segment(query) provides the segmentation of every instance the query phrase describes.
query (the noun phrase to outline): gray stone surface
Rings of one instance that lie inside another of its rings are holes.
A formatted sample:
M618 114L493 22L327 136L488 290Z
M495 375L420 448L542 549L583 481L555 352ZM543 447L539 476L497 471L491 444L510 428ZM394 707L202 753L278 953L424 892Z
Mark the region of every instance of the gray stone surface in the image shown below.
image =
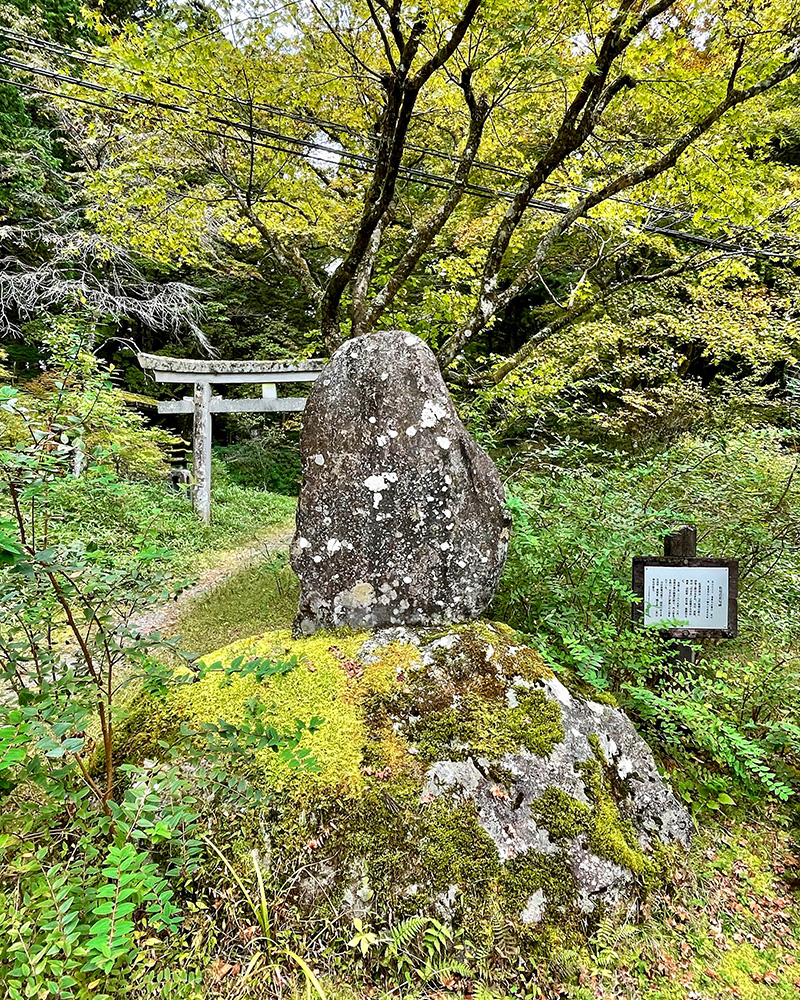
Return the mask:
M390 330L347 341L335 354L315 384L306 407L301 444L303 475L291 561L303 587L295 629L297 635L343 625L359 628L455 622L476 617L491 601L504 566L510 523L501 483L493 463L468 434L457 414L432 352L417 336Z
M614 803L622 820L630 820L641 848L648 853L656 841L689 847L693 822L659 772L651 752L622 710L574 696L554 677L527 682L518 676L507 679L506 701L512 708L523 689L539 688L560 707L564 738L548 757L540 757L523 748L493 760L475 755L462 760L439 760L429 765L422 794L428 799L445 795L455 801L473 801L480 824L496 844L500 859L505 862L529 853L567 859L577 886L579 909L591 914L599 900L612 911L631 897L636 879L633 872L619 864L591 852L582 833L567 842L557 842L537 820L530 806L548 789L557 788L584 805L593 805L579 765L596 758L589 737L597 740L612 777ZM456 633L438 638L421 650L421 660L428 672L435 669L435 651L448 650L448 657L458 650L459 637ZM546 895L537 889L520 915L523 922L536 923L546 909ZM498 796L497 773L506 775L505 794ZM513 657L516 648L512 645L507 649Z

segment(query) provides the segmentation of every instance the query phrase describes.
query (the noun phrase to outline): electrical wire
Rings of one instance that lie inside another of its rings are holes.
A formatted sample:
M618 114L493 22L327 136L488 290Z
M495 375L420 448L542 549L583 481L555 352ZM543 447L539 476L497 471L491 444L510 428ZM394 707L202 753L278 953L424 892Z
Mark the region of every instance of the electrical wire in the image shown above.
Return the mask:
M245 100L234 95L206 91L183 84L168 77L157 77L160 83L212 101L222 100L251 110L260 110L272 115L312 126L330 133L346 133L370 145L375 138L352 126L311 115L290 111L268 103ZM0 26L0 35L17 44L23 44L87 64L105 68L136 77L145 76L143 72L119 63L114 63L91 56L82 50ZM671 219L671 226L658 229L673 236L684 231L675 229L675 224L688 221L694 214L692 210L656 206L639 200L616 195L609 199L618 203L641 208L653 213L657 219ZM472 165L473 170L492 172L517 179L527 180L526 172L475 159ZM404 149L456 164L460 163L459 157L447 152L406 142ZM579 185L545 181L543 186L556 190L573 192L583 195L590 193L588 189ZM533 206L551 212L553 204L534 200ZM498 197L514 197L510 192L498 192ZM794 208L794 202L784 208Z
M268 103L247 100L223 93L216 94L186 85L167 77L158 77L160 83L188 93L216 100L220 99L249 109L260 110L272 115L312 126L330 133L347 133L371 145L375 138L352 126L319 117L286 110ZM102 67L133 76L141 77L145 73L119 63L114 63L88 56L84 51L18 32L0 26L0 37L6 36L9 40L19 44L24 44L86 64ZM670 216L681 215L681 221L692 217L693 212L671 208L660 208L644 202L619 196L613 196L615 202L642 208L654 212L659 216ZM527 180L528 175L523 171L475 159L472 169L491 172L517 179ZM454 154L407 142L404 149L459 165L460 159ZM584 195L589 193L588 189L577 185L546 181L543 186L562 191L570 191Z
M195 127L193 132L297 156L306 156L326 163L367 173L377 162L374 157L331 146L308 139L302 139L273 130L233 120L217 115L208 115L206 119L216 125L245 132L247 137ZM0 56L0 65L46 78L55 82L84 88L102 94L109 94L124 101L192 116L194 112L188 107L118 90L101 84L38 67ZM771 259L785 256L784 252L733 244L676 229L672 226L661 226L651 223L642 223L637 229L712 249L749 256ZM453 183L453 178L401 164L399 172L406 180L417 181L425 186L449 190ZM118 113L119 108L36 87L10 79L9 84L31 91L87 105L112 113ZM488 199L512 199L515 193L468 183L462 186L465 193ZM568 206L540 199L531 199L530 206L541 211L563 215L570 211ZM336 160L325 160L311 153L329 153Z

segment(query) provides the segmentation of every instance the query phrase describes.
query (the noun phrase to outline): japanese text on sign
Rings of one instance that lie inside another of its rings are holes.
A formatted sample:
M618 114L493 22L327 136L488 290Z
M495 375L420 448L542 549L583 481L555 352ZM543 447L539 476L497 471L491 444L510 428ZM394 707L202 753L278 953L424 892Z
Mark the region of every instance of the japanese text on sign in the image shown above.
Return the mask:
M725 567L644 566L644 625L675 624L690 628L726 629L728 624L729 569Z

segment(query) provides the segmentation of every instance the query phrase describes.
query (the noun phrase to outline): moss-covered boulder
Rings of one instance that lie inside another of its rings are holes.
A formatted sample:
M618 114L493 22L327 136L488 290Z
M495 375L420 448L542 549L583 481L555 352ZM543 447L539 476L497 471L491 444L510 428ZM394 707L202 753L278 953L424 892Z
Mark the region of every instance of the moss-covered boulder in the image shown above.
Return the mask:
M577 927L601 904L604 912L651 890L664 876L667 845L689 844L690 820L658 772L651 753L621 710L572 693L554 676L538 652L520 643L506 626L477 622L435 633L414 633L398 628L376 633L323 633L295 641L287 630L260 636L206 657L229 662L240 655L299 656L296 668L260 682L253 673L233 679L214 674L174 695L171 711L191 724L244 718L254 700L266 706L269 720L277 729L314 714L327 720L306 742L318 764L316 772L298 772L266 749L256 761L263 781L280 794L258 826L282 872L298 871L284 905L305 916L375 913L376 918L434 912L468 929L507 920L521 928L566 923Z

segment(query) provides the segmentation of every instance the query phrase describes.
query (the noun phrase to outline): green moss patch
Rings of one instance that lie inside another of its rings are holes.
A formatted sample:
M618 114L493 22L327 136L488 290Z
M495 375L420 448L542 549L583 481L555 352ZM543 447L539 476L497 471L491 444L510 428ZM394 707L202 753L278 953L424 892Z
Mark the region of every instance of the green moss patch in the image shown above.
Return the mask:
M510 912L519 913L523 910L529 899L538 890L542 890L545 896L548 909L555 907L566 908L576 900L578 893L577 886L570 863L560 855L546 855L531 851L509 860L503 865L502 890L506 905Z
M559 788L552 787L545 790L543 794L531 804L531 812L539 825L544 827L554 840L571 839L582 833L588 833L592 825L592 810Z
M542 690L532 690L521 695L518 705L512 708L502 702L492 702L475 695L466 696L456 710L453 706L429 713L408 728L409 738L417 745L422 758L430 761L439 759L462 760L476 754L494 759L524 748L538 756L547 757L564 738L561 713L558 705L547 698Z
M609 789L602 764L597 758L578 765L593 801L587 840L588 847L597 855L627 868L642 878L647 886L657 881L658 870L654 861L645 854L640 847L631 823L621 817Z
M363 642L366 635L319 633L309 638L293 640L289 629L279 629L224 648L205 657L206 663L228 665L237 657L302 658L300 665L290 672L259 682L253 674L229 678L212 673L199 683L180 688L170 696L173 707L194 727L221 719L233 724L243 723L249 716L248 701L256 696L266 708L263 719L280 731L292 730L296 719L307 721L316 715L326 720L318 731L305 737L303 745L309 749L321 768L317 774L302 773L302 780L325 785L340 785L353 790L361 785L360 762L366 733L357 690L359 679L347 673L348 664ZM298 778L294 771L275 754L266 748L257 755L265 780L274 787L283 788Z
M427 875L436 890L446 891L452 883L468 890L471 895L484 896L495 887L500 876L501 866L497 849L491 838L480 826L474 804L470 802L454 808L447 801L439 799L425 809L425 832L420 844L420 850Z
M592 803L590 807L557 788L549 788L531 804L531 811L538 824L544 827L554 840L566 840L585 834L587 847L596 855L627 868L642 879L646 887L651 887L659 880L660 868L655 859L645 854L638 843L632 824L621 816L612 795L606 762L596 737L589 740L594 756L590 759L575 766L584 779Z

